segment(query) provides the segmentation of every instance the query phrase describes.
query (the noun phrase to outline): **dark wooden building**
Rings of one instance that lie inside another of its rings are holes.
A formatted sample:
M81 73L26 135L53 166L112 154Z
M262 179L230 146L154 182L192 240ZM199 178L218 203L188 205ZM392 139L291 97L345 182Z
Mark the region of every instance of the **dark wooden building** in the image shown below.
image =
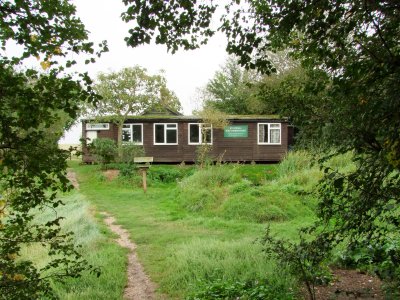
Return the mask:
M125 122L122 135L124 142L133 142L144 146L145 155L153 157L155 162L194 162L196 158L196 148L203 143L212 145L210 154L215 160L219 158L223 161L258 162L276 162L281 160L288 150L293 134L293 129L286 119L270 116L228 116L229 125L223 129L212 128L211 124L204 124L199 117L176 115L143 115L128 118ZM116 124L110 123L95 123L88 120L83 120L82 137L90 142L95 138L110 138L117 141L118 132ZM88 150L84 149L83 161L88 163L94 161Z

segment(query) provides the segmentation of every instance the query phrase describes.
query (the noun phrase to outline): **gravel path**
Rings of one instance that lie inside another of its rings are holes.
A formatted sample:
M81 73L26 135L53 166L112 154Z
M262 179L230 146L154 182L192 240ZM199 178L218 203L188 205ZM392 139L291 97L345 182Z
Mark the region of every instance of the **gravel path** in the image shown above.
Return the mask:
M116 219L107 212L100 213L105 216L104 222L105 222L112 232L118 235L117 243L122 247L129 249L127 272L128 281L124 291L124 298L131 300L151 300L155 299L155 284L150 281L149 277L145 274L144 270L137 257L135 250L136 250L136 246L129 238L128 232L119 225L114 224ZM77 180L75 172L68 168L67 173L67 177L76 190L79 190L79 184Z
M77 190L79 190L79 184L76 177L76 173L71 169L67 169L67 173L66 177L68 178L70 182L74 187Z
M155 284L151 282L148 276L146 275L142 266L138 260L135 250L136 246L129 238L128 232L119 225L115 225L115 218L106 212L101 212L106 217L104 220L112 232L116 233L118 235L118 239L116 241L120 246L129 249L127 272L128 281L124 291L124 299L141 300L146 300L155 299Z

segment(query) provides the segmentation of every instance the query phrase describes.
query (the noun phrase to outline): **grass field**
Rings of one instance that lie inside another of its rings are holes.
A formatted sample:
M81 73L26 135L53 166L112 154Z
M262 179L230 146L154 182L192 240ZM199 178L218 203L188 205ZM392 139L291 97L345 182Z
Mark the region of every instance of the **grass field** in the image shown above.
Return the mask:
M82 277L77 279L67 279L63 285L59 283L54 285L55 290L60 299L83 299L87 300L104 299L122 299L122 294L126 279L125 271L126 255L126 251L116 245L113 241L114 236L110 234L106 226L96 220L94 207L86 200L85 196L77 191L73 191L59 197L66 205L58 207L56 211L52 209L42 210L35 221L43 223L54 218L56 214L65 218L61 224L63 230L74 234L74 244L83 246L80 251L88 262L100 268L102 274L98 279L94 274L84 273ZM40 266L45 264L47 260L45 253L40 245L35 245L23 249L22 256L28 256Z
M72 166L77 173L80 184L80 191L94 207L98 211L107 211L116 217L118 223L128 230L133 241L137 244L139 257L149 275L159 286L159 293L171 298L181 299L214 282L242 282L267 279L281 287L282 299L291 295L296 288L295 280L283 270L277 271L274 262L266 259L257 240L262 236L267 224L271 225L272 230L279 235L291 239L296 239L296 229L312 222L315 203L311 196L299 196L298 190L305 188L310 189L313 184L310 174L297 175L297 180L287 180L277 165L229 165L215 166L199 170L192 166L152 166L149 172L149 187L146 194L141 190L139 177L122 176L109 181L98 166L82 166L72 162Z
M276 269L275 262L266 258L258 241L268 225L276 235L292 240L297 238L296 229L311 223L314 219L315 199L309 194L321 176L319 169L310 165L311 160L305 152L289 159L278 165L239 165L235 164L211 166L200 170L193 166L151 166L148 176L149 187L146 195L140 187L140 176L126 168L121 168L120 177L110 180L97 165L80 165L78 161L70 161L70 165L77 174L81 189L63 196L66 206L61 213L66 215L65 229L76 233L76 242L83 245L83 251L91 263L102 267L103 273L99 280L89 274L78 280L69 280L66 285L55 286L61 299L121 299L126 279L126 252L113 242L113 236L103 224L99 212L106 211L114 216L119 224L128 230L131 238L137 245L137 253L146 271L158 286L158 296L169 299L183 299L212 287L225 286L242 286L250 282L267 282L269 299L297 299L297 285L296 280L283 269Z

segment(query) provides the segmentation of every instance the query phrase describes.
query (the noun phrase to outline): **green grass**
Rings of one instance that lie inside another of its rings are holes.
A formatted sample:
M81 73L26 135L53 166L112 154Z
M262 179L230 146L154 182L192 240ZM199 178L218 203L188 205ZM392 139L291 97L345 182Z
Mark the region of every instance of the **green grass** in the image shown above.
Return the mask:
M60 197L66 205L58 207L56 212L53 210L45 210L40 212L34 222L45 222L55 217L55 213L65 218L61 224L64 231L73 232L74 236L74 244L83 246L80 251L89 263L101 269L101 275L98 279L94 274L84 273L82 277L77 279L67 279L64 284L58 283L53 284L56 293L60 299L122 299L122 294L126 279L125 273L126 255L126 251L115 244L113 240L114 238L103 224L96 221L93 215L93 209L83 195L76 191L73 191ZM33 245L22 250L22 257L28 257L37 263L38 266L42 266L48 262L48 258L44 249L38 245Z
M309 205L304 205L302 197L278 189L272 182L277 178L275 165L228 165L216 166L193 172L193 167L151 166L149 173L150 179L152 170L156 174L172 173L184 167L183 176L174 181L162 182L154 180L145 195L135 181L129 186L127 179L119 178L109 181L102 177L98 166L78 166L73 167L78 172L82 192L98 211L107 211L116 217L118 223L128 230L136 244L139 258L152 279L159 285L159 294L165 294L172 298L181 299L197 290L202 282L212 282L219 279L235 281L268 278L281 279L288 290L294 287L292 277L288 274L276 276L275 263L265 258L256 240L262 236L268 222L272 222L272 230L289 238L296 238L296 229L312 222L313 216ZM199 207L190 207L189 202Z
M267 291L277 291L277 299L291 298L296 289L295 279L284 270L276 268L275 262L264 257L261 246L258 242L268 224L273 233L290 240L297 240L297 229L312 223L315 219L314 212L317 203L311 192L323 174L319 168L310 164L312 158L305 152L291 152L283 163L276 165L248 165L232 164L212 166L200 170L193 166L152 165L148 173L148 190L146 195L140 187L141 178L134 169L121 168L122 176L109 181L98 166L79 165L77 161L70 161L71 165L77 173L81 189L64 196L67 206L59 211L69 220L64 224L67 229L76 233L75 240L82 245L86 257L92 264L103 266L103 275L98 279L88 274L78 281L72 280L63 285L55 286L61 299L121 299L125 282L126 251L117 246L111 239L112 235L104 225L98 212L107 211L129 232L131 238L137 245L138 256L146 271L158 286L157 294L165 298L180 299L201 292L209 286L215 287L225 282L237 287L247 282L268 282L273 285ZM328 162L331 167L350 170L354 166L349 163L350 154ZM38 254L38 261L45 259Z

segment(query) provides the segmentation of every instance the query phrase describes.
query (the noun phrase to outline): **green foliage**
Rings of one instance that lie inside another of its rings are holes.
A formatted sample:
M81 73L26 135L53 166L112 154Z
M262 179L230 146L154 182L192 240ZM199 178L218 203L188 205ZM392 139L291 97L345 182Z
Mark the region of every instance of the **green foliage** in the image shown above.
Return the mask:
M205 106L230 114L246 114L259 113L262 105L261 101L257 97L257 92L253 84L258 80L258 74L253 71L248 71L239 66L234 58L230 57L220 71L217 71L212 79L208 83L205 89L204 96Z
M135 144L136 143L123 143L122 145L121 152L121 156L119 159L120 162L127 164L133 164L134 162L134 158L144 156L145 152L143 146Z
M285 269L277 270L273 262L269 260L263 255L261 245L248 238L242 239L238 239L236 234L235 240L222 241L208 237L204 239L193 239L178 248L174 248L171 256L167 260L174 265L174 272L170 274L166 281L171 288L184 285L185 289L193 291L189 299L197 298L202 299L221 299L216 297L221 297L225 294L227 297L229 292L246 295L252 291L258 290L257 285L261 291L266 288L276 296L280 295L278 292L279 288L283 294L291 294L290 290L293 286L293 277L288 274ZM269 285L264 287L266 283L268 277ZM214 292L214 298L210 295ZM230 296L226 299L233 299Z
M178 168L167 166L154 166L150 168L148 172L148 176L151 181L155 183L175 183L179 181L193 173L193 168Z
M207 168L198 170L191 176L184 179L179 184L179 194L178 201L188 211L214 215L230 220L230 219L261 223L276 221L281 222L296 218L300 212L306 216L311 215L316 206L315 201L304 189L311 190L322 176L318 168L304 175L298 175L301 171L296 172L289 177L275 178L273 166L267 167L260 165L223 165L221 166L211 166ZM298 181L291 181L294 176L303 176L308 182ZM267 176L272 176L268 182Z
M336 263L342 266L352 268L359 268L374 273L386 283L388 294L394 297L399 296L400 268L400 243L399 236L396 235L395 238L387 237L384 243L371 240L356 241L352 243L346 248L336 254Z
M43 297L55 298L51 281L61 281L69 277L79 277L85 269L98 274L98 270L89 264L74 245L71 233L61 231L60 226L62 217L56 215L44 223L34 223L35 212L49 207L56 208L64 203L57 196L58 191L66 191L70 189L65 170L68 152L57 148L56 143L62 129L69 126L71 121L77 117L78 108L82 102L97 100L90 85L91 81L87 74L68 75L66 68L76 63L62 58L85 53L95 54L94 44L87 41L87 34L82 23L75 15L75 7L67 1L42 2L34 1L2 1L0 11L0 42L2 49L0 56L0 177L2 197L0 201L0 294L3 299L35 299ZM49 260L44 265L38 266L26 257L21 257L21 250L28 245L42 245ZM48 72L43 73L30 68L21 67L25 60L36 56L40 61L40 66ZM18 51L10 51L6 48L8 43L20 45ZM103 43L97 55L106 50L106 44Z
M94 140L91 145L91 151L95 156L97 161L99 162L104 166L114 161L117 155L117 147L114 140L107 138L97 138L99 139L94 139Z
M291 269L292 274L296 274L301 281L305 282L311 300L317 299L315 293L314 287L317 285L326 284L332 280L332 276L327 268L325 258L325 251L321 247L325 247L329 244L318 245L316 248L317 243L314 241L306 241L301 235L299 243L296 243L277 238L272 235L269 227L267 227L265 234L261 241L264 245L264 250L267 256L275 258L281 267L285 268L287 267Z
M122 184L117 180L101 182L97 179L97 174L101 173L97 166L76 164L75 171L79 174L80 190L98 209L110 212L129 233L137 245L137 252L140 260L149 276L158 284L160 293L172 298L183 299L188 295L200 290L199 282L209 283L221 279L231 282L241 282L254 281L258 279L268 279L273 285L275 281L281 282L276 286L284 286L283 291L296 290L296 280L286 272L279 272L274 267L274 262L266 259L262 252L261 245L253 242L261 234L265 225L252 222L244 222L226 219L214 214L202 213L191 213L182 207L177 194L177 185L176 181L169 183L152 182L145 195L141 188L126 184ZM294 227L304 223L304 215L300 212L298 222L277 224L276 232L281 232L294 238ZM181 170L188 175L183 181L190 177L190 173L199 171L195 166L152 165L149 170L164 169L176 169ZM251 167L246 165L226 165L231 168ZM256 170L260 172L267 166L255 165ZM229 189L229 186L222 185L220 190ZM249 169L243 173L250 173ZM115 276L120 277L117 272Z
M186 298L188 300L213 299L224 299L273 300L282 299L288 300L297 298L293 291L287 290L287 286L275 281L271 283L268 279L262 280L257 280L242 282L241 281L231 282L222 279L211 282L201 283L199 284L204 288L193 295Z
M138 171L138 167L136 165L128 164L124 164L119 166L119 176L123 178L128 178L132 177L136 175Z
M267 73L273 72L274 68L267 51L288 48L293 56L299 59L307 70L299 84L295 77L289 77L279 84L279 89L266 87L265 96L283 94L286 111L309 138L308 144L326 145L334 148L337 155L352 151L356 169L342 173L326 166L319 190L320 203L318 213L319 221L310 231L319 236L320 244L313 244L327 252L348 238L352 241L372 237L383 247L386 235L399 229L399 217L396 212L400 202L399 148L400 106L398 99L400 92L400 54L398 47L400 22L399 5L392 1L308 1L270 0L266 1L247 1L245 6L239 1L230 1L217 29L211 28L211 20L216 10L216 3L199 4L176 1L161 4L148 1L139 1L134 7L129 6L124 16L125 21L139 20L137 31L132 31L128 43L133 46L149 42L154 35L157 42L175 50L179 47L190 49L199 46L218 30L226 34L228 41L227 51L238 56L240 65ZM190 14L191 18L182 18L176 23L170 21L176 13ZM148 17L148 11L155 13Z
M106 120L116 123L118 127L118 145L120 152L122 145L122 127L128 116L140 114L147 110L151 110L155 109L163 111L167 108L178 111L182 108L179 100L175 94L166 87L166 80L163 74L151 75L147 74L147 70L139 66L124 68L117 72L112 72L108 74L102 73L98 74L97 82L94 88L97 93L102 97L102 101L100 101L95 104L88 104L85 108L85 114L92 118Z
M125 284L125 276L116 276L116 274L124 274L126 259L125 257L126 251L120 247L113 241L113 237L108 232L106 226L102 224L101 220L95 220L93 213L93 207L79 191L74 191L59 196L65 204L54 209L48 208L35 212L34 221L35 225L39 223L43 224L51 220L55 214L64 217L61 222L62 232L74 232L72 239L73 244L78 247L78 251L90 264L98 266L101 272L101 277L92 276L89 272L84 272L80 278L66 278L61 282L53 282L52 286L58 299L83 299L87 300L104 299L119 299L122 290ZM46 254L46 247L36 244L25 245L21 250L21 258L32 260L36 266L42 266L48 263L49 258ZM49 275L44 272L44 276Z

